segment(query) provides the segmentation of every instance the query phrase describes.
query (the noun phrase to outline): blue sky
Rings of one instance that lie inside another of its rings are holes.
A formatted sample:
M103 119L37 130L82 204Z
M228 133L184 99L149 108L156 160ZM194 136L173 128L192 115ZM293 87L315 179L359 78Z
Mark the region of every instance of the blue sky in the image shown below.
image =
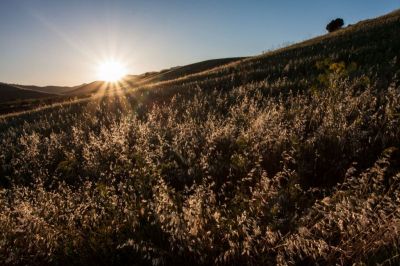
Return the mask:
M68 1L54 0L0 0L0 82L42 85L75 85L96 79L96 66L106 58L115 58L127 65L129 73L136 74L214 58L255 55L265 50L276 48L285 43L299 41L325 33L325 25L332 19L339 17L343 18L346 24L382 15L400 7L400 0L356 0L316 1L312 0L248 1L175 0L163 1L116 0L112 1L98 0L72 0Z

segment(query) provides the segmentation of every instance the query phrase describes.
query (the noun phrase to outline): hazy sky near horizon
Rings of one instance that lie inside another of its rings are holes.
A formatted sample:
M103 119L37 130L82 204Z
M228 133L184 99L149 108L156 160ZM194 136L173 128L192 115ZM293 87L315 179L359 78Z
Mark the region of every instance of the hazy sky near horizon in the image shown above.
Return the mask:
M41 85L75 85L96 80L96 66L107 58L115 58L127 65L129 73L136 74L216 58L256 55L265 50L273 49L285 43L300 41L325 33L325 25L332 19L339 17L343 18L346 24L382 15L400 7L400 0L318 0L243 1L181 0L158 1L144 0L71 0L67 1L55 0L0 0L0 82Z

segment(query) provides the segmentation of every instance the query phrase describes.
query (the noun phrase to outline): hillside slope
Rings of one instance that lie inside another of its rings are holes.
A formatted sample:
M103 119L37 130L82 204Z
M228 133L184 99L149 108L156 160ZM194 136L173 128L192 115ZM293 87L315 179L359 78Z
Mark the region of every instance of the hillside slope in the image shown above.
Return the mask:
M278 93L288 88L299 90L309 88L320 73L315 64L328 59L334 62L343 62L348 65L353 62L359 66L354 75L366 74L377 79L376 81L382 89L392 82L393 77L399 77L399 61L400 39L397 34L400 30L400 11L398 10L387 15L374 19L363 21L330 34L325 35L258 56L252 57L191 75L186 75L176 79L152 84L158 89L164 90L163 94L168 94L168 89L173 95L177 90L185 90L190 87L199 85L212 88L216 86L227 89L250 82L262 82Z

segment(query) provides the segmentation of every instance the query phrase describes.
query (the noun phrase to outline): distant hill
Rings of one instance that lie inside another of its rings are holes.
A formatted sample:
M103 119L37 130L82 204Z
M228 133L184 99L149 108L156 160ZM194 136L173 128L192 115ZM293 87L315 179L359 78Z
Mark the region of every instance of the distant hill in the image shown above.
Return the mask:
M241 60L247 57L236 57L234 58L229 58L215 59L203 61L183 66L180 66L158 72L151 72L140 75L134 78L139 78L139 81L143 83L156 82L171 80L193 74L198 73L218 67L227 64Z
M187 65L174 67L156 72L149 72L139 75L127 75L124 81L118 84L109 83L102 81L96 81L89 83L76 86L43 86L27 85L9 84L1 83L4 88L0 95L7 94L7 96L3 97L0 101L1 102L17 100L34 99L38 98L67 95L68 96L88 96L94 93L102 93L111 91L114 89L123 87L130 88L139 85L172 80L189 75L194 74L213 69L217 67L244 59L244 57L237 57L235 58L231 58L213 59Z
M90 83L81 85L76 87L72 90L65 93L66 95L75 96L79 96L90 95L94 93L100 93L108 91L112 89L113 85L109 83L102 81L95 81Z
M25 85L16 85L22 88L46 93L55 94L59 94L59 95L67 93L82 85L74 86L43 86Z
M140 85L171 80L172 80L189 75L194 74L213 69L213 68L217 67L244 59L243 57L238 57L236 58L228 58L208 60L188 65L175 67L157 72L149 72L139 75L127 75L124 80L117 84L109 83L102 81L96 81L78 86L75 87L71 90L63 92L66 95L81 96L96 93L102 93L109 92L117 88L131 88Z
M41 92L29 89L14 85L12 85L4 83L0 83L0 102L6 102L19 100L34 99L47 98L55 96L54 94L43 92Z

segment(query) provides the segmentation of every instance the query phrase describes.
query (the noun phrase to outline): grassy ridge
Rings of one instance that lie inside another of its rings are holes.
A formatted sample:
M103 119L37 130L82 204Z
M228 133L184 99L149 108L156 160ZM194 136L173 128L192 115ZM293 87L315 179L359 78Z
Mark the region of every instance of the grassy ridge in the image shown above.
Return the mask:
M275 264L283 265L304 264L398 263L400 222L400 121L399 46L400 12L395 12L387 16L355 25L338 32L257 57L249 58L167 80L150 82L89 99L62 104L52 107L0 119L0 261L6 264L146 265Z

